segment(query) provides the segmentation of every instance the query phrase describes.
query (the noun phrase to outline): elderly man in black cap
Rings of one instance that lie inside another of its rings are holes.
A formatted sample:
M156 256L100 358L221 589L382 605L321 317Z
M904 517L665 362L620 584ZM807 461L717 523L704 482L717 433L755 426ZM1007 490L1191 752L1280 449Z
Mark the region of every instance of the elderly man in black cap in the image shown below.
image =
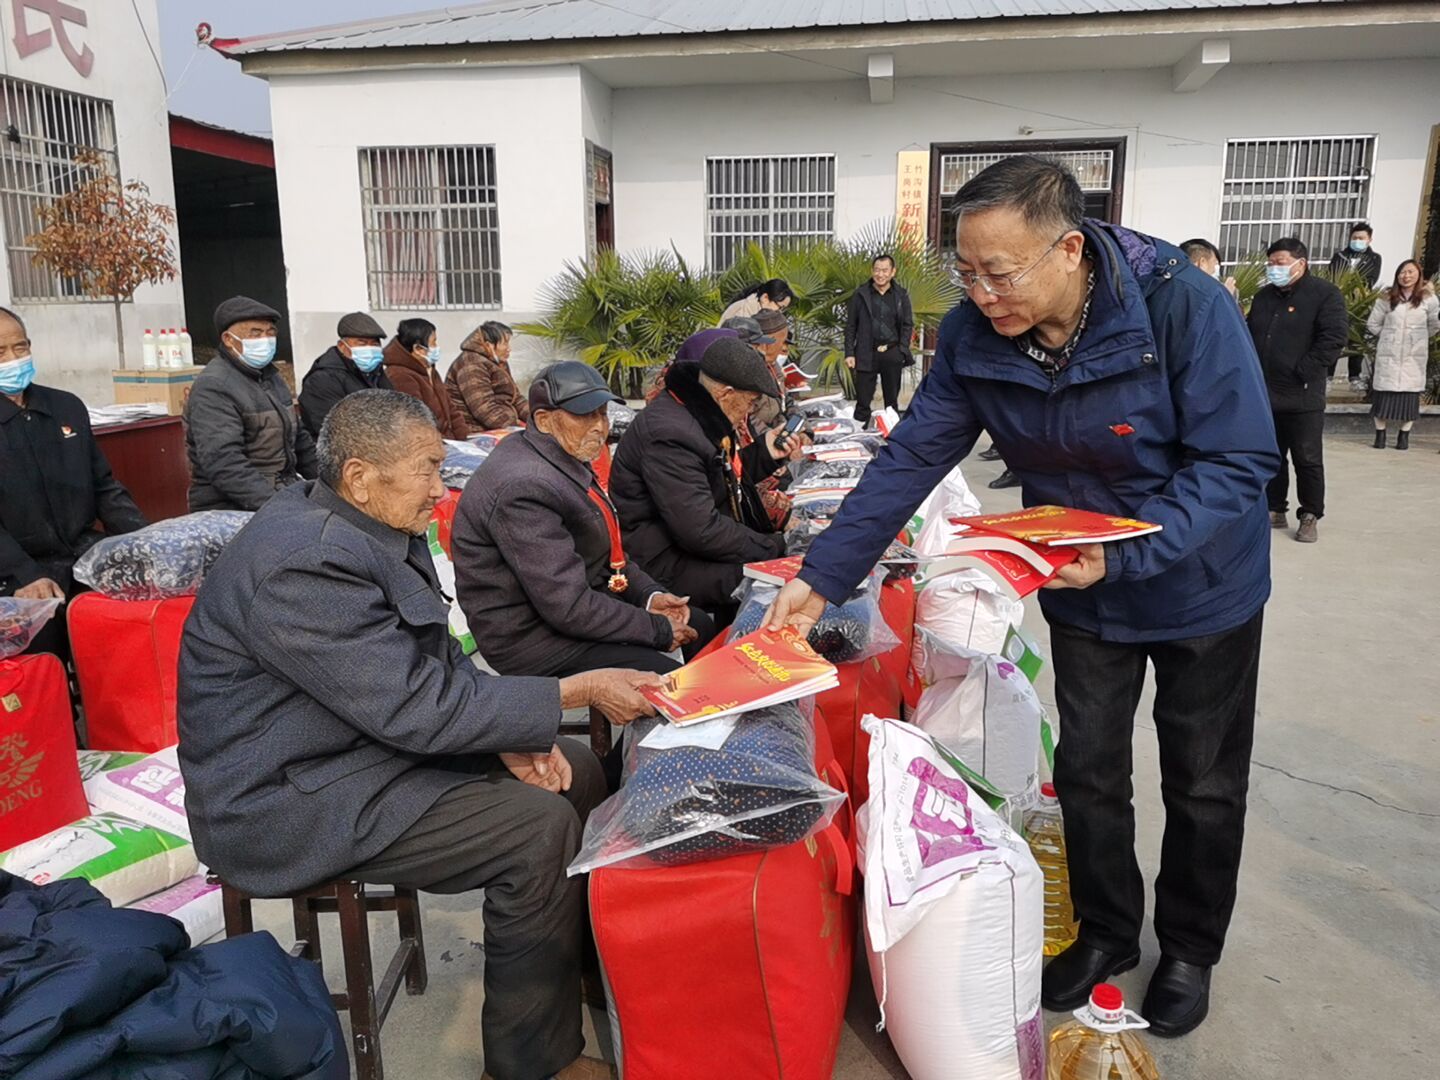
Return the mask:
M525 431L501 442L464 490L455 518L452 543L459 599L484 660L500 674L565 676L599 668L624 668L665 673L679 666L667 653L702 645L714 632L705 614L690 610L687 599L667 592L626 554L616 512L590 465L604 448L609 431L608 404L620 401L594 367L569 360L548 366L534 380L529 388L530 422Z
M743 564L782 556L785 544L757 493L755 481L773 474L791 453L799 454L799 441L791 444L776 430L742 448L739 432L765 399L779 401L780 391L764 357L737 338L722 338L708 346L699 363L677 362L668 369L666 388L636 419L619 444L611 474L611 495L618 511L627 549L643 569L675 593L721 618L733 612L732 593L741 581Z
M214 318L220 352L196 380L185 407L186 442L191 474L189 506L192 511L219 509L257 510L277 491L304 478L314 479L317 467L314 440L296 418L291 391L273 365L279 313L264 303L239 295L218 305Z
M324 418L343 397L363 389L395 389L384 370L381 344L386 334L380 324L366 312L352 312L342 317L337 326L337 342L316 360L304 378L299 398L302 423L312 437L317 437Z

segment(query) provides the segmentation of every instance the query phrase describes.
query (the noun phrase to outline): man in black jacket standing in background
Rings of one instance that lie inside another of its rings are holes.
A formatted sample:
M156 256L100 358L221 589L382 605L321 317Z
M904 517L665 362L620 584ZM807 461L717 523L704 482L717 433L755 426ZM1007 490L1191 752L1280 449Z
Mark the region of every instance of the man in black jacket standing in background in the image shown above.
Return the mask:
M1296 539L1306 543L1318 541L1317 522L1324 513L1323 435L1327 373L1348 340L1349 320L1344 298L1334 285L1308 273L1308 249L1299 239L1287 237L1273 242L1267 252L1266 284L1255 296L1247 319L1267 384L1281 458L1281 468L1267 488L1272 528L1287 528L1290 458L1294 459L1299 522Z
M1369 223L1361 221L1354 224L1351 229L1347 246L1335 252L1330 261L1331 278L1338 280L1341 274L1350 271L1357 272L1369 287L1374 288L1378 282L1382 267L1382 257L1372 248L1373 230ZM1363 393L1365 386L1362 377L1364 357L1358 354L1352 354L1347 357L1348 377L1352 390ZM1328 373L1332 378L1336 372L1336 364L1332 363Z
M853 371L856 397L855 419L863 423L869 421L877 378L881 386L884 406L898 411L902 370L915 363L910 348L914 327L912 306L907 291L894 280L896 267L894 257L883 253L872 263L872 278L856 290L849 301L845 338L845 363Z

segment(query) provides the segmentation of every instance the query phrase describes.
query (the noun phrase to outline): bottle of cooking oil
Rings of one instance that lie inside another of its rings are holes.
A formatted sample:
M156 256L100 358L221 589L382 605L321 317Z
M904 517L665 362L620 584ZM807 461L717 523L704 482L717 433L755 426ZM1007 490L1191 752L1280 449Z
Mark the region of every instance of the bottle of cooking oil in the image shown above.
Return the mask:
M1093 988L1089 1004L1074 1012L1074 1019L1056 1028L1050 1036L1047 1058L1047 1080L1161 1080L1153 1057L1136 1031L1149 1026L1147 1022L1125 1007L1122 991L1110 984L1100 984Z
M1039 804L1026 815L1025 828L1028 842L1044 876L1044 956L1056 956L1076 941L1077 925L1070 893L1067 857L1060 806L1053 784L1042 784Z

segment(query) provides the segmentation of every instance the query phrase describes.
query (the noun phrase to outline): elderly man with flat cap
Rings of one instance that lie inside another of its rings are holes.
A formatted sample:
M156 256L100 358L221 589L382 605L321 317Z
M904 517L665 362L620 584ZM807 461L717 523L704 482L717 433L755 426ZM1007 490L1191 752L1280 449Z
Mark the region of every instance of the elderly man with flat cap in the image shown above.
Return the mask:
M313 437L317 437L323 421L330 411L343 397L363 389L395 389L383 367L383 352L381 344L386 335L381 325L366 312L352 312L342 317L337 326L337 342L316 360L305 376L299 396L301 416L305 429Z
M659 676L633 671L597 670L563 679L494 676L476 669L447 631L447 606L423 535L444 488L438 471L446 453L432 415L420 401L395 391L365 390L344 398L325 419L318 444L319 480L290 486L268 502L228 546L205 580L184 630L178 676L179 760L196 851L229 884L258 896L286 896L337 877L456 894L484 890L485 990L481 1021L486 1073L497 1080L599 1080L611 1070L582 1054L580 977L585 919L585 883L565 873L579 849L585 819L606 795L602 771L589 747L557 736L563 709L593 707L619 724L653 712L639 691Z
M452 541L459 599L482 656L500 674L564 676L597 668L617 667L665 673L679 666L667 653L683 648L690 651L714 633L707 618L653 580L626 552L616 512L590 465L604 448L609 431L608 403L620 401L593 367L575 360L550 365L535 378L529 389L530 422L526 430L501 442L466 487L456 514Z
M780 391L765 359L753 347L732 336L711 343L698 363L678 361L669 368L665 390L641 412L619 443L611 473L611 495L619 514L628 553L650 574L676 595L688 596L693 604L722 617L733 612L732 592L740 584L744 563L778 557L784 553L784 541L759 498L755 482L774 473L790 453L800 452L798 440L792 448L776 430L742 448L739 432L765 399L780 400Z
M310 434L298 421L290 389L273 366L279 313L266 304L239 295L219 304L213 317L220 351L196 380L185 407L186 442L191 474L188 505L192 511L219 509L258 510L277 490L316 475L315 443Z

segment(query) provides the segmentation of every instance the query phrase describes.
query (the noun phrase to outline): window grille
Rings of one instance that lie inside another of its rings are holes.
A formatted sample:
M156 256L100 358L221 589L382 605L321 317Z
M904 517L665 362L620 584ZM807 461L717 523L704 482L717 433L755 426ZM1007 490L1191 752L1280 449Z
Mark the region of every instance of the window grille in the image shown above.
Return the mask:
M805 156L708 158L706 163L707 229L710 268L723 271L732 266L748 244L755 241L768 251L785 244L827 239L834 237L835 165L834 155L811 155Z
M372 308L383 310L411 310L465 308L499 308L502 302L495 155L493 146L362 148L359 152L369 294Z
M1232 140L1227 141L1219 242L1224 265L1228 267L1266 249L1275 239L1296 235L1308 246L1313 260L1322 261L1347 242L1352 224L1367 218L1375 145L1374 135Z
M98 152L119 175L112 103L5 77L0 78L0 204L13 300L27 302L85 300L79 281L59 276L34 261L34 248L27 240L42 228L39 209L75 188L80 179L74 160L83 151Z
M1058 161L1070 168L1085 192L1109 193L1113 185L1114 151L1109 149L1096 149L1054 152L1041 152L1040 156ZM952 196L969 181L990 166L1004 158L1017 155L1017 152L945 154L941 156L941 196Z

